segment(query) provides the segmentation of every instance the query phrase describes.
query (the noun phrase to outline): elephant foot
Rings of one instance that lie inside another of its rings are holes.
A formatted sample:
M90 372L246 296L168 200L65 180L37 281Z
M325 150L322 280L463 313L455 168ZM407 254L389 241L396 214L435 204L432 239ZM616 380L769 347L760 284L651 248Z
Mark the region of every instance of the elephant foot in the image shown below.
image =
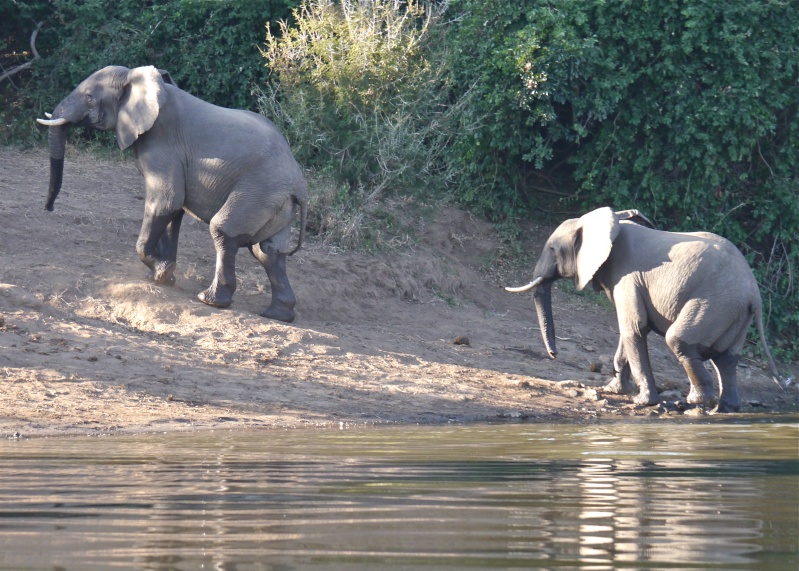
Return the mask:
M273 302L269 307L260 314L263 317L288 323L292 323L295 318L295 313L293 307L290 307L286 304L280 302L276 303Z
M740 411L740 403L738 400L726 399L721 398L716 407L712 412L715 413L732 413Z
M616 394L633 395L636 391L636 387L633 383L629 382L626 383L622 381L620 377L616 376L607 383L603 388L604 391L610 392Z
M711 391L703 389L698 389L692 385L691 386L688 396L686 398L686 403L696 405L707 404L713 396Z
M232 295L220 295L220 290L214 291L210 288L198 294L197 298L202 302L208 305L219 308L229 308L232 302Z
M657 392L649 393L642 391L633 399L634 404L638 406L652 406L658 404L659 400Z
M720 402L711 412L711 414L722 413L735 413L740 411L740 405L726 405Z
M147 273L146 278L158 285L169 287L174 286L176 280L174 276L174 273L176 265L174 262L169 262L162 264L157 264L156 269Z

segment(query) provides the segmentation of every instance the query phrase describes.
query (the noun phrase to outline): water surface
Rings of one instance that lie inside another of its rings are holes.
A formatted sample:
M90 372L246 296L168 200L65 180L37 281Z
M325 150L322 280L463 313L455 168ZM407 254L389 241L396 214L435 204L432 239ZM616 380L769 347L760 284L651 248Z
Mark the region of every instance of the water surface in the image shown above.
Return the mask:
M656 423L646 424L549 425L545 424L390 427L339 430L279 430L0 441L0 569L304 569L476 569L797 570L799 564L799 424L793 423Z

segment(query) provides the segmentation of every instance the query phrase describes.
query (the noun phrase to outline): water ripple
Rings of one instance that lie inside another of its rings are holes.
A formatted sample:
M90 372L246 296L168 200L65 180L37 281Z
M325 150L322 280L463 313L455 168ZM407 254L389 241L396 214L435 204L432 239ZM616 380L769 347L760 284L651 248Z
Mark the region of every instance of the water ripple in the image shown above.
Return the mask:
M121 437L98 439L47 439L0 443L0 569L41 568L86 569L128 568L145 569L515 569L710 569L795 570L799 562L799 460L796 455L799 430L795 425L721 425L628 426L620 425L590 427L534 425L366 429L362 431L311 431Z

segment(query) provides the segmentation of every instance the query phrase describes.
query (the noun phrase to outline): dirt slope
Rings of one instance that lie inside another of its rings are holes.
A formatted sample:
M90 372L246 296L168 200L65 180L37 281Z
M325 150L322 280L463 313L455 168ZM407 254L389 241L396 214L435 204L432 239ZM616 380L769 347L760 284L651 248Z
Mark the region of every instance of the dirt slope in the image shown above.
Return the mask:
M545 358L529 295L511 295L485 273L486 261L495 256L497 241L489 225L453 208L443 209L433 221L419 222L420 243L386 257L336 251L312 240L289 261L289 272L298 300L298 318L292 326L265 320L256 314L268 304L268 282L260 266L243 250L237 258L239 285L232 309L222 311L199 304L195 295L209 284L215 258L206 225L184 220L175 288L159 288L143 280L145 269L133 251L144 205L141 179L132 162L102 159L73 151L68 154L62 193L52 214L44 210L48 162L45 151L0 150L0 435L26 436L256 426L328 426L388 422L436 422L508 419L576 419L680 416L668 406L635 409L627 398L597 392L606 376L590 371L600 365L608 372L616 341L614 312L574 295L557 291L554 300L560 345L558 361ZM745 412L797 412L797 388L781 393L756 363L747 363L738 376ZM687 380L660 339L652 337L651 354L660 386L687 394ZM468 338L469 345L452 343L459 336Z

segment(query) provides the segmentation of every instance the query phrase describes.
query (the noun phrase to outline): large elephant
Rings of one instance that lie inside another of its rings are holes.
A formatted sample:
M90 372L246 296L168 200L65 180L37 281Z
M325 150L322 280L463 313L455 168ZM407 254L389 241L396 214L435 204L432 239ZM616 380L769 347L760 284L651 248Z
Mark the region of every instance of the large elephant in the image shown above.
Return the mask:
M307 185L283 135L271 121L253 112L222 108L196 98L175 86L168 74L151 66L132 68L110 66L93 73L57 105L52 115L37 121L49 126L50 182L46 208L51 211L61 187L67 129L73 125L114 131L120 149L131 148L146 187L144 214L136 249L141 260L151 271L147 276L159 285L173 285L179 232L185 211L209 224L216 251L216 269L212 285L197 296L202 302L217 307L229 307L236 287L235 257L239 247L246 246L265 269L271 285L271 304L261 315L286 322L293 321L296 300L286 273L286 257L300 248L304 235L307 206ZM300 227L296 248L289 248L292 221L299 207Z
M754 318L773 378L780 385L780 378L764 338L760 293L751 269L738 249L726 239L707 232L675 233L656 230L637 210L617 212L606 206L562 223L550 236L536 265L531 283L507 290L517 292L535 288L534 301L546 349L553 359L557 355L551 304L551 284L559 278L574 278L579 291L590 282L597 291L603 290L616 306L620 338L614 360L614 377L605 388L616 393L633 394L637 385L636 405L656 404L658 397L648 353L647 336L650 330L662 335L688 374L691 386L687 401L693 404L707 403L714 395L713 381L703 362L711 360L719 380L718 412L737 411L740 405L736 379L736 368L750 322Z

